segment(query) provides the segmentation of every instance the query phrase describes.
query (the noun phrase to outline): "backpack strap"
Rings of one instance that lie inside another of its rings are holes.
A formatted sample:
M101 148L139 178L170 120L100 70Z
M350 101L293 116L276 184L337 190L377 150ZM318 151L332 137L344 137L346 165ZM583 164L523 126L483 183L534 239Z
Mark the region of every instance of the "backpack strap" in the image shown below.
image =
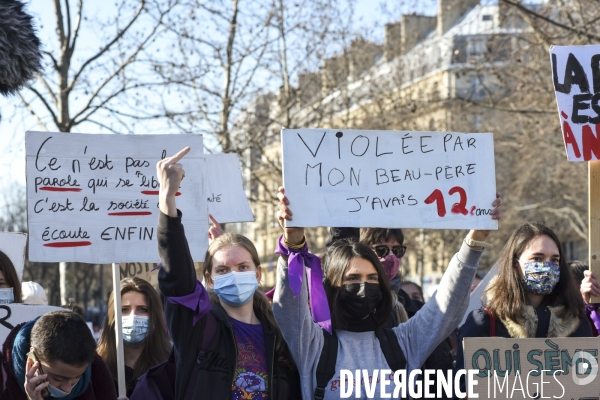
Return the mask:
M486 307L486 308L483 309L486 311L490 318L490 332L489 336L491 337L495 337L496 335L496 318L494 312Z
M322 330L324 337L324 343L316 371L317 385L314 395L314 400L323 400L325 392L325 389L330 380L334 377L338 350L338 339L335 330L332 330L332 334L322 328Z
M375 334L379 341L380 346L388 364L394 373L397 370L405 369L407 365L407 361L399 344L397 336L392 329L379 327L375 332Z
M195 389L199 373L199 367L215 335L217 330L218 324L212 312L206 313L206 320L202 342L200 351L197 357L187 388L185 396L186 399L193 399Z

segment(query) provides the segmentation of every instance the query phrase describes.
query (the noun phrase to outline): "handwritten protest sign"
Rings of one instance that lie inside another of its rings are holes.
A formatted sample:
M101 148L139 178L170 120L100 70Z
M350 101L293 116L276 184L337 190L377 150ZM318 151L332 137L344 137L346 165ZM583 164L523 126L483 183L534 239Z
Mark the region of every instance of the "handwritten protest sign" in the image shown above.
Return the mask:
M427 132L371 131L320 129L283 129L282 134L284 187L293 213L293 226L379 227L472 229L497 229L497 222L491 219L492 203L496 197L493 139L492 134L474 134Z
M600 135L599 131L600 117L600 45L589 45L585 46L552 46L550 50L554 85L566 152L569 161L587 161L600 159Z
M0 232L0 251L6 254L13 264L20 280L22 280L25 260L25 251L27 240L27 235L23 233L18 233Z
M34 319L37 317L52 311L65 310L62 308L43 305L31 305L15 304L0 305L0 341L3 343L10 332L14 327L20 324Z
M598 350L600 343L600 338L568 338L510 339L485 337L487 338L465 338L465 368L469 370L478 370L476 377L478 383L474 388L480 399L521 399L544 398L584 399L597 399L600 380L597 376L598 370Z
M156 178L156 164L160 159L174 154L186 146L192 147L185 159L186 176L177 195L177 206L184 213L183 221L193 258L202 259L207 247L207 204L204 187L203 172L204 161L202 135L112 135L36 132L26 132L28 217L29 235L29 259L33 261L75 261L91 263L133 262L159 262L156 240L156 228L159 214L158 203L159 184Z
M237 154L216 154L212 155L206 155L206 181L208 209L211 214L219 223L238 222L247 222L254 221L254 217L251 210L247 197L244 191L240 167L239 159Z

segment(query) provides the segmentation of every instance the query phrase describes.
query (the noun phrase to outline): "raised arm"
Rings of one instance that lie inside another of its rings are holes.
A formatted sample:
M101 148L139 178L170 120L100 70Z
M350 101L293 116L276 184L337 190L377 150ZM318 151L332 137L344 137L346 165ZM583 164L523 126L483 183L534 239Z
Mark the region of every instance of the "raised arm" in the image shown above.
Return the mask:
M175 195L185 175L185 171L179 161L189 152L190 148L186 147L175 155L164 159L157 163L157 177L160 185L159 196L159 204L160 214L157 232L159 252L162 264L159 274L159 286L162 293L168 297L176 297L191 294L196 288L196 275L193 262L181 220L181 212L177 211Z
M287 256L282 255L278 262L276 287L273 299L273 310L275 317L294 359L301 373L312 370L320 355L323 344L323 337L322 328L314 322L308 304L308 295L307 278L303 266L300 272L302 281L298 295L294 292L290 284L290 280ZM304 228L298 228L286 227L292 219L293 214L289 208L289 201L286 196L283 188L279 188L278 196L279 200L279 205L278 217L280 224L284 229L284 235L280 247L296 246L304 243Z
M412 353L412 358L408 359L409 369L419 368L435 347L455 329L461 321L467 309L469 302L471 284L479 264L479 259L483 251L483 246L467 246L468 239L484 243L491 231L487 230L472 230L468 234L459 251L455 254L443 276L437 291L421 310L416 313L409 321L394 328L401 344L405 350L410 349ZM493 204L495 208L492 214L492 218L497 220L501 218L502 208L499 193ZM431 329L431 322L435 322L435 329Z

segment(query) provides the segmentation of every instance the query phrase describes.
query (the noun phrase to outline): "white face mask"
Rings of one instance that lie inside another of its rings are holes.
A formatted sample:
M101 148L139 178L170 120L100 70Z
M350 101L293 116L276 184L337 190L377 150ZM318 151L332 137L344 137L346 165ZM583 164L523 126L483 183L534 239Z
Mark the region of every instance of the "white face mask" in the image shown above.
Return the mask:
M9 304L14 303L14 297L13 288L3 288L1 289L0 290L0 304Z
M126 345L133 347L140 345L144 341L148 334L149 328L149 316L138 316L132 313L128 316L122 316L123 330L123 340Z
M48 388L48 389L51 395L51 397L58 398L62 398L68 396L70 393L65 392L57 388L50 384L49 383ZM72 385L71 390L76 386L79 381L78 379L76 383Z

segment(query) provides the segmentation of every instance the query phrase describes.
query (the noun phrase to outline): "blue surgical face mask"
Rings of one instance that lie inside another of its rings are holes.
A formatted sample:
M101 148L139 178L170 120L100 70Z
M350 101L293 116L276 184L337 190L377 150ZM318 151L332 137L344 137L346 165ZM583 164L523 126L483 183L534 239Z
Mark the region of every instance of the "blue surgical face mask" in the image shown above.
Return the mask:
M133 347L138 347L146 338L148 334L149 328L149 316L139 316L132 313L128 316L122 316L123 328L122 327L123 334L123 338L124 344Z
M68 396L71 392L68 393L61 390L50 384L47 387L50 393L51 397L56 398L62 398ZM72 391L75 386L79 383L79 380L72 385L71 390Z
M255 271L237 272L234 271L227 274L217 276L213 278L214 282L214 291L220 299L230 306L241 306L247 303L252 297L258 286L258 283Z
M1 289L0 290L0 304L9 304L14 303L14 293L13 288L3 288Z
M524 270L524 276L521 280L522 285L529 291L534 294L541 295L546 295L551 293L560 279L560 267L558 263L552 262L529 262L523 264Z

